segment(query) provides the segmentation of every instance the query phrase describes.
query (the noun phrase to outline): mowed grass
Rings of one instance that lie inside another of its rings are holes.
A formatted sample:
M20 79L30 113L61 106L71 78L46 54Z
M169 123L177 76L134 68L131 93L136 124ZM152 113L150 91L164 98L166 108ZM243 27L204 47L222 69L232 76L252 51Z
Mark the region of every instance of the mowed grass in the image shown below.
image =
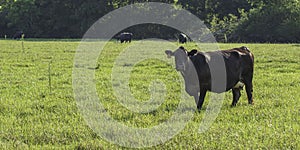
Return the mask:
M79 41L58 40L52 41L42 40L24 41L24 51L21 41L0 40L0 147L4 149L116 149L125 148L109 142L99 136L90 129L77 107L72 85L72 73L74 57ZM243 46L247 46L255 55L254 89L254 99L255 105L251 106L247 104L246 94L244 90L237 106L233 108L230 107L232 97L231 92L227 92L220 113L208 131L200 134L198 130L210 97L208 95L205 101L203 110L195 113L193 118L181 132L170 140L155 147L149 147L156 149L300 149L300 60L300 44L219 44L221 49L226 49ZM117 85L112 85L111 76L115 60L124 49L135 44L135 41L130 44L122 44L110 41L105 47L98 60L99 69L95 69L95 82L97 89L97 94L112 118L130 127L149 128L160 124L172 116L178 105L180 98L180 86L177 81L180 77L173 67L164 62L153 59L142 61L136 64L127 64L123 67L133 66L129 82L132 95L141 102L146 101L150 98L149 87L154 79L165 83L165 87L168 91L165 97L165 101L154 111L147 113L136 113L129 110L119 104L112 87ZM189 49L197 48L192 42L183 46ZM149 41L158 46L166 43L157 41ZM49 85L49 72L51 79L51 93ZM165 55L163 48L161 55ZM51 64L51 71L47 70Z

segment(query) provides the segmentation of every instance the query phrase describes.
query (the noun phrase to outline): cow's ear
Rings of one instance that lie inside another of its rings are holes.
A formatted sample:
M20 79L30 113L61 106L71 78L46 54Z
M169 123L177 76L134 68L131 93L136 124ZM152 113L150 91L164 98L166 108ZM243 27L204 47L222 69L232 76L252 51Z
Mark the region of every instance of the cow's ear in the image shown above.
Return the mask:
M195 55L198 51L195 49L191 50L189 53L188 51L188 56L190 56L190 57Z
M171 50L166 50L165 52L168 58L172 58L170 57L175 55L174 54Z
M200 62L205 64L209 62L210 60L210 56L204 53L200 52L197 54L197 60Z

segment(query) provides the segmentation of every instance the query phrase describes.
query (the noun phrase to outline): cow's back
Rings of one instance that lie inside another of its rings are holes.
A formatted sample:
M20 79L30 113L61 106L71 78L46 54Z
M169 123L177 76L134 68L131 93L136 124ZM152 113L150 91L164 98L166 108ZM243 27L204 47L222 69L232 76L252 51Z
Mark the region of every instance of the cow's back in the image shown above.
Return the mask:
M226 51L221 51L223 55L226 71L226 76L227 80L226 83L226 91L230 89L235 85L236 85L241 78L242 72L242 67L241 69L242 63L241 56L239 52L234 50L224 50Z
M243 76L248 74L253 73L253 56L251 52L246 47L245 49L239 48L241 49L236 48L238 49L224 50L220 51L208 52L205 53L199 52L195 55L189 58L192 60L192 61L197 72L199 81L200 87L208 90L211 91L211 74L210 69L208 63L212 60L213 60L215 56L218 60L221 55L223 57L225 65L226 73L226 89L223 91L222 90L218 91L212 91L215 92L222 92L227 91L229 90L241 80L242 80Z

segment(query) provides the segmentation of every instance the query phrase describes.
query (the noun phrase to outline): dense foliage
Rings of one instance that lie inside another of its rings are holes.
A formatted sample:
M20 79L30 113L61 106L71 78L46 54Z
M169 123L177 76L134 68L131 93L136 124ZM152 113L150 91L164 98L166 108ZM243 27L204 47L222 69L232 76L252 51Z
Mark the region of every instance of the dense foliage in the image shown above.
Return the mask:
M216 36L219 41L242 42L300 42L300 4L299 0L230 0L223 1L217 0L155 0L157 2L162 2L176 5L179 8L186 9L205 21L206 24ZM153 0L78 0L74 1L70 0L0 0L0 36L4 38L4 34L11 38L16 31L23 30L27 37L58 38L80 38L93 23L109 12L126 5L138 2L153 1ZM141 25L126 29L135 33L135 38L147 38L151 37L164 38L174 38L174 34L178 31L163 26L155 25ZM137 32L142 30L144 32Z

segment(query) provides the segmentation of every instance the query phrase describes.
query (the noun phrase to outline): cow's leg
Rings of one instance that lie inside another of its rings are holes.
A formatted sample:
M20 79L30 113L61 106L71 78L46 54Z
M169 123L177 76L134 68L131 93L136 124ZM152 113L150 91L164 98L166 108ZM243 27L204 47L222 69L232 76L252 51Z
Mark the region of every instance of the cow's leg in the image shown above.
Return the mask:
M245 82L246 87L246 91L248 99L248 103L251 104L253 104L253 96L252 91L253 93L253 86L251 81L250 83L246 84Z
M247 78L246 77L244 81L245 83L246 91L248 99L248 103L251 104L253 104L253 94L252 96L253 89L252 78L252 74L251 76Z
M198 104L199 98L199 97L198 93L193 96L197 107Z
M232 88L233 99L231 107L232 106L236 106L237 103L241 95L240 90L240 88Z
M197 105L197 109L200 110L201 110L204 100L207 90L200 90L200 94L198 104Z

